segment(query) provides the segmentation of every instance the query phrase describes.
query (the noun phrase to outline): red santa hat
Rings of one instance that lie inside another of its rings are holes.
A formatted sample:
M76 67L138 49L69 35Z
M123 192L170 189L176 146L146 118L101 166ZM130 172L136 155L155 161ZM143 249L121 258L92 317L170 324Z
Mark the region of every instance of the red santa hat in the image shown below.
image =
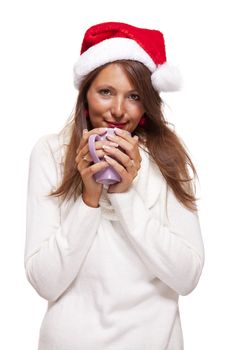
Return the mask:
M139 28L128 24L116 22L105 22L90 27L86 32L83 39L81 50L81 54L73 69L74 75L74 85L79 90L80 84L85 76L96 68L108 63L123 59L139 61L145 65L151 72L151 79L154 89L158 91L175 91L181 89L181 77L178 68L168 64L166 58L165 46L163 34L157 30Z

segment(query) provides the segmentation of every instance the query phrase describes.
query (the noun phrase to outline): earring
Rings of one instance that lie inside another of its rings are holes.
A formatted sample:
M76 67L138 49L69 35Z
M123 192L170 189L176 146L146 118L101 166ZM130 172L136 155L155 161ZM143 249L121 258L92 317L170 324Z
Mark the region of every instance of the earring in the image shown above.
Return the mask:
M84 111L86 118L89 118L89 112L87 108L84 110Z
M139 122L140 127L141 126L145 125L146 121L146 117L145 119L146 114L144 114L141 118Z

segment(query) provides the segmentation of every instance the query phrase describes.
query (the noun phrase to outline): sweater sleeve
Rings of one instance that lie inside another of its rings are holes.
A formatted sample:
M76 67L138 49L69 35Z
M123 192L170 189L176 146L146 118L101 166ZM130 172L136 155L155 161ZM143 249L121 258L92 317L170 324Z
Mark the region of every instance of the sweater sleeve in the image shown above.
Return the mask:
M156 279L157 277L180 295L185 295L191 292L197 284L201 274L204 262L204 250L199 221L198 214L191 211L186 208L178 202L172 190L168 188L167 199L167 215L168 219L166 225L159 220L153 213L153 208L149 209L146 207L140 196L132 186L126 193L109 193L109 198L116 211L125 233L133 248L138 254L145 265Z
M64 220L61 220L60 209L58 197L49 197L48 195L51 190L57 186L57 175L56 164L50 146L46 137L42 137L34 147L31 153L29 167L28 185L27 206L27 216L25 254L25 268L27 277L29 281L36 290L40 296L50 301L54 301L66 290L76 277L88 251L92 244L99 226L101 213L99 208L93 208L86 205L83 201L81 195L73 204Z

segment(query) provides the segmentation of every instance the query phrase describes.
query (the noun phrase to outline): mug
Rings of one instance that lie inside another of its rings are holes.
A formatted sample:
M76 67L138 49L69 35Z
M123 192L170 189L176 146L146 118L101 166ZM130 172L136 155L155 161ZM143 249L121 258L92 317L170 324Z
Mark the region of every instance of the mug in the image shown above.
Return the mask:
M94 179L95 177L96 182L103 184L108 185L116 183L121 182L121 178L119 174L117 173L113 167L109 165L108 167L94 174ZM111 135L115 134L114 128L107 128L106 132L102 135L94 134L89 137L88 144L89 149L93 162L96 163L100 162L102 159L99 158L96 153L95 144L96 141L100 141L107 140L107 136L113 134Z

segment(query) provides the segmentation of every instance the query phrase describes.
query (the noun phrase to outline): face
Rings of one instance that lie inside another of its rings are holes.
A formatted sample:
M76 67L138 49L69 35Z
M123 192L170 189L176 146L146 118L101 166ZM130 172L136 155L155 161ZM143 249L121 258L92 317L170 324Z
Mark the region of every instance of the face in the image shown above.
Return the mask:
M104 127L117 127L132 132L135 130L141 118L145 111L139 95L134 86L130 81L121 66L113 63L102 69L93 81L87 93L87 100L90 120L93 128Z

